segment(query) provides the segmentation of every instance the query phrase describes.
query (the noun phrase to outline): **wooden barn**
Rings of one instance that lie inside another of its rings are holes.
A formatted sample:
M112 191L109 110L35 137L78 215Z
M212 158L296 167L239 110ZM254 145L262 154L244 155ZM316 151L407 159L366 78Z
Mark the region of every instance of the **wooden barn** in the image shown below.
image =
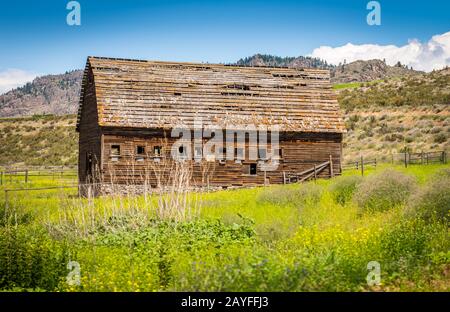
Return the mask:
M171 157L169 151L177 138L171 136L172 129L181 124L190 128L199 117L205 124L218 126L222 128L233 126L262 125L278 129L279 141L277 149L270 150L278 156L276 169L267 170L265 165L268 151L258 148L258 159L249 159L247 149L251 148L249 138L243 146L234 148L236 159L205 158L209 169L208 178L204 180L204 164L193 162L191 178L195 185L201 184L210 187L226 187L284 183L317 177L327 177L341 174L342 139L345 129L342 115L330 82L329 71L318 69L298 69L274 67L248 67L208 64L150 61L88 57L83 79L77 123L79 135L79 185L146 185L146 187L157 187L163 177L170 174L171 169L164 160ZM230 153L229 145L226 152L224 147L220 153Z

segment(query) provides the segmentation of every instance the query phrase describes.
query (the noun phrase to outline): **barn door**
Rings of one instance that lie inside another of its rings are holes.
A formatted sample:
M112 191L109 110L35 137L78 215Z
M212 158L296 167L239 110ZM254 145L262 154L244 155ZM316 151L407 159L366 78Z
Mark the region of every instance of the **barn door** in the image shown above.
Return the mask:
M86 168L85 166L86 172L85 171L86 178L86 182L88 183L92 183L93 181L93 175L92 177L93 171L93 165L94 167L93 160L93 156L91 152L87 152L86 155Z

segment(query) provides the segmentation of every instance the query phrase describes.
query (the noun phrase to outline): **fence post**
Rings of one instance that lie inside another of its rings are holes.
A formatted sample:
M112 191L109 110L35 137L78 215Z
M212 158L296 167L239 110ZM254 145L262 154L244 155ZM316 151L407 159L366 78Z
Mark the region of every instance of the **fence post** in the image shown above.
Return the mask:
M314 164L314 178L315 182L317 178L316 165L317 164Z
M363 155L361 155L361 175L364 176L364 162Z
M424 162L424 153L425 152L421 151L421 162L422 166Z
M406 169L407 167L407 153L405 148L404 157L404 163Z
M284 170L283 173L283 184L286 184L286 175Z
M25 172L25 183L28 183L28 169L26 169Z
M374 164L376 170L377 164L377 160L375 157Z
M9 207L8 196L8 190L5 190L5 210L7 211Z
M3 171L1 171L0 176L0 185L3 185Z
M334 177L333 166L333 162L331 153L329 157L330 173L330 178Z
M428 166L429 162L429 154L427 151L426 156L426 163Z
M447 155L446 151L443 151L443 163L446 164L447 162Z

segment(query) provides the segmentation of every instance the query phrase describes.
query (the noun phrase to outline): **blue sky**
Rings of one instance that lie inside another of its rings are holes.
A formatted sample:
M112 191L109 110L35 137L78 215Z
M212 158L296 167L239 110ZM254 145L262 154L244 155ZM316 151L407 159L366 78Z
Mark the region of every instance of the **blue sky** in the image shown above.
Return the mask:
M2 72L13 69L32 74L60 73L72 69L83 68L87 55L164 60L210 62L233 62L240 58L257 53L268 53L281 56L311 55L319 46L339 47L351 43L355 45L367 44L405 46L411 38L426 44L433 36L450 31L450 0L430 1L380 0L382 22L380 26L369 26L366 22L366 17L369 12L366 8L368 0L278 1L232 0L228 1L176 1L130 0L126 1L108 0L81 0L81 26L67 26L66 21L68 0L42 0L38 1L2 1L0 5L0 85ZM323 51L316 51L316 55L328 57Z

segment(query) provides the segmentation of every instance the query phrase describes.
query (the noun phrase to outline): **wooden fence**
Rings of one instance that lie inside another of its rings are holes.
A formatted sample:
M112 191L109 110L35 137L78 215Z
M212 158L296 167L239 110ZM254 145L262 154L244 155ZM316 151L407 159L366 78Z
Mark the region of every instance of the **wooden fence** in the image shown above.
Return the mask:
M420 164L443 163L447 163L447 151L434 151L430 152L417 152L413 153L409 152L393 154L392 159L392 163L402 163L406 166L413 164Z
M28 183L32 177L52 177L53 181L55 178L72 177L78 177L77 172L73 166L56 166L34 167L7 167L3 166L3 170L0 169L0 185L4 184L23 179L23 183Z
M413 153L409 152L403 153L394 153L390 154L390 163L395 164L403 164L406 168L410 165L425 165L429 164L438 163L446 164L448 159L446 151L433 151L429 152L419 152ZM364 175L364 169L368 166L377 167L378 162L377 158L372 158L372 159L361 156L360 159L342 164L342 170L361 170L361 174ZM385 154L384 159L388 159Z
M334 177L335 173L333 171L333 162L331 154L330 156L330 160L317 165L315 164L310 168L301 172L297 173L287 173L283 171L283 183L286 184L306 181L310 179L316 180L319 173L323 171L327 167L329 170L329 176L330 178Z

